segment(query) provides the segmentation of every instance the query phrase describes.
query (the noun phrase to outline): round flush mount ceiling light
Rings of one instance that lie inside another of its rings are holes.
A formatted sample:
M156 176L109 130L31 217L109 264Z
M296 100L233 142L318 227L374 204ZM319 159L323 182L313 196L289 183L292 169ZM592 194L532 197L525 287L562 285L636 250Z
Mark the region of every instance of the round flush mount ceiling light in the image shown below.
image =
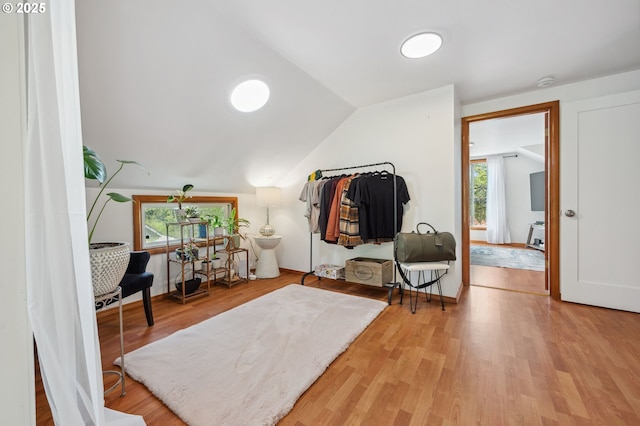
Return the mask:
M416 34L410 37L402 43L401 50L401 54L407 58L414 59L422 58L432 54L439 50L443 43L443 39L439 34L431 32L424 32L422 33Z
M270 95L269 87L263 81L255 79L250 79L238 84L232 91L230 99L231 103L236 110L243 112L253 112L258 110L266 104Z

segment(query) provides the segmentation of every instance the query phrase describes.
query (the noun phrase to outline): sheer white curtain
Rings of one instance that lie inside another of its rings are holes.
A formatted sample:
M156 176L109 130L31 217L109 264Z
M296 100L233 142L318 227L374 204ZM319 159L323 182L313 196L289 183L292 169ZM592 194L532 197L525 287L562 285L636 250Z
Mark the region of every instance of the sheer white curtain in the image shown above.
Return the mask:
M29 251L27 262L27 303L37 348L44 386L55 422L61 425L101 425L106 424L145 425L141 417L128 415L104 408L102 373L88 254L79 97L76 51L74 0L59 0L45 3L46 13L27 16L27 83L28 111L24 161L25 165L26 245Z
M487 223L487 242L495 244L503 244L511 242L508 224L506 205L506 196L505 173L504 158L501 156L492 156L487 158L487 205L486 209Z

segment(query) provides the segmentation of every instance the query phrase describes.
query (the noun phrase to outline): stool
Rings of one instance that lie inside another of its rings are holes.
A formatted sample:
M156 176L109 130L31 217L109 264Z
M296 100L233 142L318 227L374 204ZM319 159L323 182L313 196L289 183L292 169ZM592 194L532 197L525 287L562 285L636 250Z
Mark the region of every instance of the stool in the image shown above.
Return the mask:
M431 285L436 284L439 292L442 310L445 310L440 280L442 276L446 274L451 266L447 263L431 262L404 263L396 261L400 274L403 279L400 304L402 304L405 282L409 287L410 305L412 314L415 314L420 289L424 288L427 301L431 301L432 289ZM411 282L412 272L418 272L418 281L415 285ZM412 288L416 288L416 300L414 305L412 298ZM430 281L426 282L425 274L428 270L431 274ZM431 289L428 295L426 289L428 287Z

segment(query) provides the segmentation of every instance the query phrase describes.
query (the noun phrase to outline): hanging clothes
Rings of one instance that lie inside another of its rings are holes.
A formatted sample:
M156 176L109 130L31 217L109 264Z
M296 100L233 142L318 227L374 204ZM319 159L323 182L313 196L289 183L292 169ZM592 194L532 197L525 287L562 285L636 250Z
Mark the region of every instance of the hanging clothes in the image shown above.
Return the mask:
M340 228L339 230L340 218L340 211L342 203L344 185L354 177L348 176L340 178L337 182L330 210L328 215L327 228L325 239L326 242L337 243L339 238Z
M326 181L322 189L320 197L320 210L318 226L321 240L326 241L327 223L328 225L329 214L335 193L336 186L341 177L333 177Z
M378 243L392 241L397 230L401 230L404 206L410 199L406 183L402 177L385 172L376 172L349 176L336 176L306 183L300 195L300 200L307 203L305 214L309 222L309 230L313 233L320 232L320 238L327 243L340 245L348 248L352 248L365 243ZM394 197L394 175L396 192ZM394 224L394 208L396 219Z
M319 232L318 223L319 223L320 207L320 194L319 192L326 181L322 180L313 180L307 182L300 193L299 200L306 203L306 209L304 215L308 221L309 232L314 233Z
M359 219L360 237L365 242L381 242L394 240L396 230L402 229L403 207L410 199L407 186L402 176L396 175L396 199L394 203L394 180L391 174L384 172L365 175L358 178L358 183L350 187L347 197L352 200L359 209ZM395 208L397 221L394 225L394 210Z
M352 185L357 185L358 179L357 177L348 180L344 185L341 200L339 219L339 235L337 244L349 248L364 244L360 235L359 216L359 208L352 200L348 198L348 192Z

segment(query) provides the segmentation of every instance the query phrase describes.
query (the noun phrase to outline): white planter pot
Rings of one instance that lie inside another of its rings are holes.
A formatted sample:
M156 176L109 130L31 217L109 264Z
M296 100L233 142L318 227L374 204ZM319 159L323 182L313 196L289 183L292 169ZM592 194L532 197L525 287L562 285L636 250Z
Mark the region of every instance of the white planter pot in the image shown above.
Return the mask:
M120 242L109 242L105 243L94 243L90 244L90 257L91 271L94 295L97 296L112 292L118 286L126 271L129 262L130 252L128 243Z
M186 215L185 209L174 208L174 212L177 224L178 223L186 222L188 221Z

